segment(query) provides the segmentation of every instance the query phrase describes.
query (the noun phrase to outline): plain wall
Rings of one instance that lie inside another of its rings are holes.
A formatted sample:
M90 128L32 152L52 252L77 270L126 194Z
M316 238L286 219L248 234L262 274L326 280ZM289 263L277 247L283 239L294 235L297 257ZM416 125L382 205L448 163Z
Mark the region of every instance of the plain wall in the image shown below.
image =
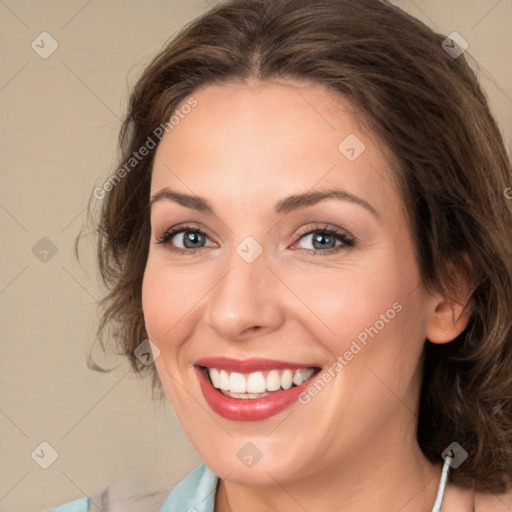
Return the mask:
M82 243L84 259L81 267L73 256L73 242L85 219L85 209L92 190L115 170L116 140L127 97L127 88L161 46L187 22L214 5L203 0L93 1L36 1L8 0L0 3L1 70L0 74L1 170L0 214L2 242L0 284L1 331L0 405L1 453L0 511L36 512L92 493L121 477L136 479L143 485L157 484L170 489L201 461L184 435L170 407L151 400L150 381L136 378L122 359L102 358L107 365L121 364L114 372L103 374L89 370L84 361L95 340L98 301L103 293L97 281L92 244ZM481 77L509 147L512 136L511 0L399 0L396 4L442 33L459 32L469 43L468 51L480 65ZM49 469L42 469L30 455L43 442L48 442L59 454ZM51 40L37 37L46 30L60 46L45 60L30 45L34 41L48 50Z

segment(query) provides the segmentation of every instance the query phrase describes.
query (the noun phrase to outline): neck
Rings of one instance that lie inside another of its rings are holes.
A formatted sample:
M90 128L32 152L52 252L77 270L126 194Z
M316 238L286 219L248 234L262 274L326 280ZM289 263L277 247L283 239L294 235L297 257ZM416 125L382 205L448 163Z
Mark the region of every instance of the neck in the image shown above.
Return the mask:
M275 479L275 485L254 486L242 485L229 481L221 480L217 489L215 504L215 512L312 512L323 512L327 510L335 510L339 512L388 512L392 510L403 512L430 512L435 500L441 475L441 464L433 465L425 458L414 440L408 443L409 447L393 445L367 446L364 452L350 458L350 465L337 463L304 478L282 482Z

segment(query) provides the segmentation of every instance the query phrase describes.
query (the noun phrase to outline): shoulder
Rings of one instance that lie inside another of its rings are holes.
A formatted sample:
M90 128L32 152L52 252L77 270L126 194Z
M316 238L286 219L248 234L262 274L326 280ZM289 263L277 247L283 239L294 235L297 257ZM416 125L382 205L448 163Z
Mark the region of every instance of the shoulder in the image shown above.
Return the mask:
M44 512L89 512L89 508L90 498L88 497L84 497L79 499L66 503L54 508L48 509Z
M43 512L89 512L100 510L103 512L140 512L142 509L145 512L159 512L162 504L169 492L164 489L152 487L151 485L145 485L141 480L127 479L118 479L113 482L107 487L103 488L89 496L65 503L54 508L49 509Z
M512 489L507 492L502 494L475 492L475 512L508 512L512 511Z
M98 510L105 512L173 512L182 512L188 510L195 510L199 512L212 512L214 508L215 491L219 478L205 465L201 464L180 481L172 490L137 479L130 478L117 480L107 487L89 496L49 509L43 512L90 512Z
M442 509L451 512L512 512L512 490L502 494L498 494L475 491L474 494L472 488L460 487L452 484L448 484L443 502Z
M203 463L186 476L173 490L164 503L160 512L181 512L185 511L210 512L214 512L215 491L220 479Z

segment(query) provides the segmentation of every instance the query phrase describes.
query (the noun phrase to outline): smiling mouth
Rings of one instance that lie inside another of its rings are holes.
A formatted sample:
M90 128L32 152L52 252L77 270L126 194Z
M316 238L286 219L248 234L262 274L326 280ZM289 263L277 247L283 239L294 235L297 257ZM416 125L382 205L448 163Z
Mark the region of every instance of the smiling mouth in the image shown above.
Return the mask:
M232 398L243 399L258 399L302 385L309 380L321 370L319 367L308 367L292 369L288 368L266 370L247 373L240 373L223 369L198 365L198 366L215 389L224 395Z

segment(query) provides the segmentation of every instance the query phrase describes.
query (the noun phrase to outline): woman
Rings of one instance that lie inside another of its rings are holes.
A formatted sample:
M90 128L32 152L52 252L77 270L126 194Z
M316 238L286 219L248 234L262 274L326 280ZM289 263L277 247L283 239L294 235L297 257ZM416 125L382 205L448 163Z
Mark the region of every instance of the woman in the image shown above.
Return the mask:
M154 509L162 511L351 511L504 511L512 508L512 203L506 194L512 184L511 167L500 134L476 77L465 60L460 39L441 36L387 2L372 0L234 0L221 4L185 28L149 65L134 89L121 135L122 158L116 174L93 194L102 198L98 253L101 273L110 289L100 331L111 325L135 371L152 373L154 386L170 400L183 428L204 462ZM53 510L88 510L91 500L86 498Z

